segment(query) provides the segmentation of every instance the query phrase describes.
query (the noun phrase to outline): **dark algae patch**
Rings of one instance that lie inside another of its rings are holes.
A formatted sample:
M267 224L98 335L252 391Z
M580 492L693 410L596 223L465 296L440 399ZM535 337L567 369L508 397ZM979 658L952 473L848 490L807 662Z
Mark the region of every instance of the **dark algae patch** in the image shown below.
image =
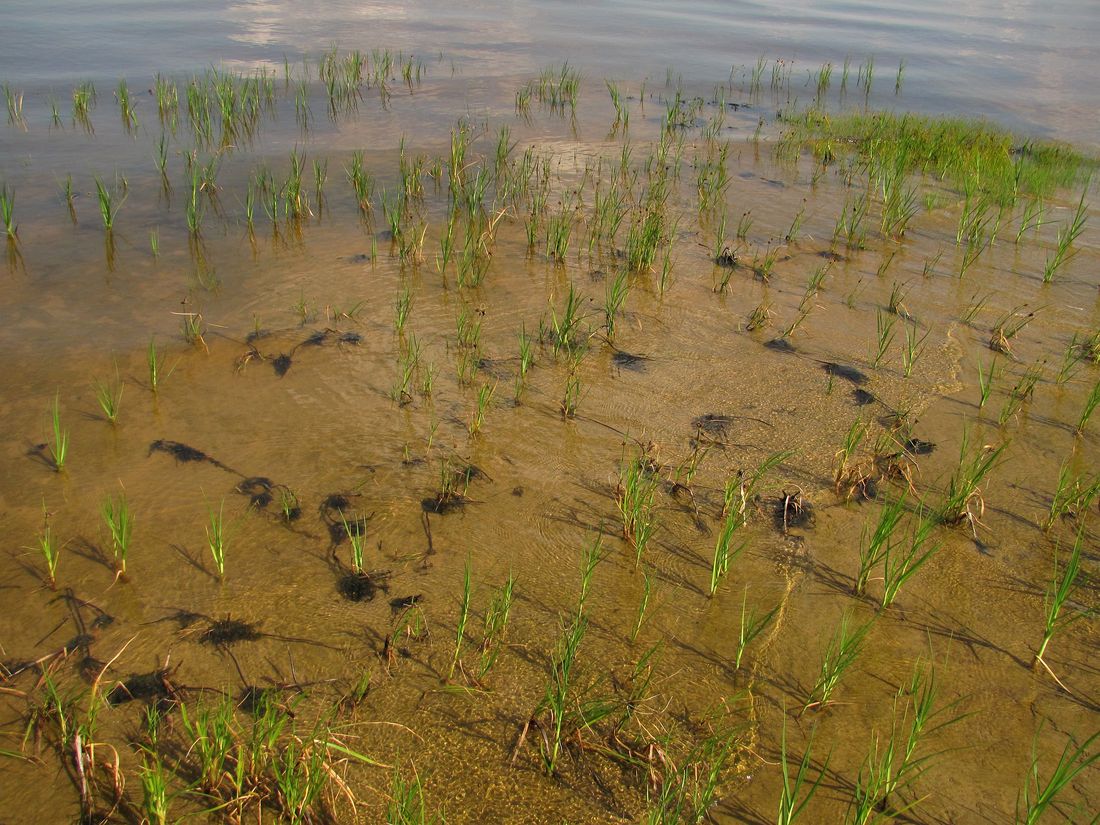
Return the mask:
M346 572L340 575L337 580L337 590L340 596L346 600L353 602L372 601L379 592L388 592L387 580L390 575L389 571L380 570L367 573Z
M734 418L728 415L716 413L706 413L693 419L691 423L694 430L718 439L723 439L727 437Z
M612 361L613 365L621 369L625 369L636 372L644 372L649 359L645 356L639 355L617 350L612 355Z
M822 367L829 376L839 378L850 382L858 386L868 383L869 379L867 375L854 367L833 362L823 362Z
M169 698L175 694L175 690L170 680L172 671L168 669L160 669L146 673L131 675L111 688L106 695L107 702L112 705L120 705L135 701L156 703Z
M209 622L206 628L200 633L199 638L200 643L220 648L227 648L236 644L259 640L263 635L254 624L226 617L226 618Z
M159 452L169 455L178 463L208 463L225 471L236 472L221 462L198 449L180 442L169 440L156 440L150 444L148 455Z

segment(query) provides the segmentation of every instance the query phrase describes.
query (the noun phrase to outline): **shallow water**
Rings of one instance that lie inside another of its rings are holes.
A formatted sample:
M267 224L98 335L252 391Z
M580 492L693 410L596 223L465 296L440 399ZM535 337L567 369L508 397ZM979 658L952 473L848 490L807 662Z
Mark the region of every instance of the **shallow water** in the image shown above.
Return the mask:
M831 242L851 190L846 168L776 157L771 107L804 92L797 67L781 94L752 95L728 67L765 51L813 67L849 52L847 31L868 31L866 10L830 5L811 31L836 31L836 50L806 58L810 40L754 41L775 12L758 7L730 44L708 46L648 67L616 48L617 17L541 3L536 46L528 7L513 6L496 48L478 44L490 10L393 9L363 37L425 56L422 83L365 89L356 110L330 119L323 87L310 83L308 128L296 116L296 83L283 84L282 53L318 55L352 16L327 3L298 18L276 3L232 8L212 39L184 37L152 55L145 42L168 17L122 3L73 28L87 33L135 24L113 57L23 75L27 88L60 88L62 127L52 129L44 92L25 98L25 125L0 128L1 179L14 190L19 242L8 245L0 343L5 365L0 526L10 545L0 563L0 652L7 668L39 658L65 689L86 696L79 658L92 657L106 687L165 666L188 705L251 686L273 687L304 728L369 673L370 694L338 721L355 749L423 779L430 809L445 808L448 821L639 821L655 791L646 772L596 752L609 734L599 726L570 748L556 779L540 771L536 728L516 747L544 695L561 629L577 603L582 550L603 534L578 667L578 697L622 696L640 656L659 642L651 684L621 739L663 776L718 727L738 732L711 816L715 821L768 821L778 799L781 728L799 759L813 729L815 765L833 753L809 821L841 821L873 736L887 737L895 696L919 659L935 658L942 705L967 718L926 736L921 753L941 753L901 797L920 800L918 822L1010 821L1035 743L1045 775L1070 735L1081 741L1097 728L1096 620L1082 619L1055 637L1045 658L1064 685L1033 664L1053 561L1064 558L1079 519L1041 530L1063 460L1076 474L1096 475L1099 421L1072 432L1099 373L1087 358L1059 377L1073 340L1100 330L1095 212L1064 271L1044 286L1041 270L1080 192L1052 197L1044 224L1015 241L1021 208L1006 213L997 240L959 277L964 251L954 242L963 196L937 180L921 181L921 206L901 243L880 238L874 201L865 249ZM970 505L976 524L935 529L942 547L877 618L866 648L826 709L802 713L839 617L871 620L883 582L853 597L859 550L887 495L940 501L967 427L973 444L1009 442L1005 458ZM685 131L671 191L670 269L635 273L611 343L602 329L607 285L622 268L629 217L613 241L587 245L594 191L618 171L625 135L607 133L614 114L601 76L620 71L629 98L632 192L640 196L676 79L705 100L697 124ZM446 225L451 128L464 116L473 125L468 171L493 168L497 129L510 126L513 164L529 149L547 165L550 215L579 190L582 205L564 261L547 257L545 223L528 249L523 198L501 209L484 284L460 286L457 260L438 265ZM126 131L110 91L119 72L141 89L155 71L191 73L211 60L277 66L277 99L251 140L213 147L196 140L183 109L169 142L167 189L153 163L162 128L151 96L137 99L138 129ZM900 413L931 450L905 460L909 481L882 482L878 502L844 502L833 489L837 450L858 416L870 424L862 459ZM76 817L80 799L44 723L23 745L41 764L4 759L0 788L10 822ZM467 560L474 586L461 672L474 668L489 596L512 572L518 581L507 644L479 693L460 674L448 682ZM730 141L726 234L742 263L732 271L713 262L715 213L699 214L695 171L717 144L700 128L722 108L709 98L715 84L728 84L720 137ZM725 482L790 449L747 506L746 545L713 597L707 597ZM614 492L623 462L644 447L654 463L659 526L641 562L624 540ZM402 261L388 233L383 201L401 188L399 143L407 158L442 159L406 224L425 233L423 259ZM529 120L514 113L515 90L547 63L569 58L585 73L575 119L532 106ZM882 104L965 111L964 93L909 54L904 93L895 99L887 45L876 56ZM284 180L293 150L306 158L307 212L299 221L256 208L253 232L244 219L248 182L263 169ZM343 494L349 518L367 517L364 565L387 590L355 603L338 593L350 546L327 499ZM336 820L378 821L391 788L388 768L340 767L357 807L335 794ZM142 702L104 709L101 738L121 752L129 806L141 803L135 749ZM35 667L4 684L1 749L18 750L41 688ZM1018 126L1090 142L1093 123L1068 116L1057 126L991 86L988 114ZM126 579L117 581L100 503L123 490L136 518ZM631 4L627 27L665 19L665 36L646 55L704 40L700 17ZM580 326L590 346L574 372L544 329L560 316L571 285L581 297ZM199 193L204 225L196 238L186 228L187 154L220 159L215 194ZM425 514L446 472L472 465L479 469L455 512ZM57 593L46 588L34 545L45 506L61 549ZM68 118L70 87L90 74L103 77L89 135ZM361 218L344 173L356 149L378 182L368 221ZM1095 606L1095 513L1084 518L1084 573L1074 606ZM94 176L116 186L127 179L114 231L105 235L95 203ZM777 617L733 668L743 605ZM1099 781L1093 767L1064 794L1064 818L1083 822ZM797 492L814 504L812 524L779 530L775 506ZM223 581L207 548L209 512L223 509L229 533ZM999 317L1037 313L996 360L988 342ZM258 636L218 648L203 634L226 617L249 623ZM50 409L56 396L71 448L61 473L52 467ZM166 758L187 777L187 747L176 712L166 717ZM96 379L123 385L118 425L105 421L91 386ZM1031 364L1045 363L1033 396L997 422L1017 382ZM517 404L513 399L521 329L533 338L534 364ZM399 600L421 609L427 634L402 634ZM979 410L978 364L1000 370L989 402ZM162 358L162 386L151 392L146 359L151 338ZM470 434L479 388L496 387L479 433ZM631 641L646 571L653 589L638 640ZM180 326L189 312L201 314L203 340L185 343ZM476 353L459 339L459 318L482 324ZM419 346L421 365L403 397L401 363ZM280 514L278 491L291 491L302 515L289 523ZM581 383L575 417L561 414L571 375ZM896 325L884 357L875 359L880 319ZM910 371L902 355L907 333L925 337ZM312 161L328 162L323 200L314 193ZM767 345L809 308L784 351ZM829 262L821 291L805 300L807 278ZM748 314L770 307L769 325L749 332ZM395 306L408 293L407 326L395 331ZM993 36L968 72L993 64ZM203 808L194 796L175 801L175 815ZM774 251L774 270L764 279L752 270ZM748 211L753 223L735 244L735 224ZM264 478L274 500L249 503ZM17 7L16 26L32 27L33 14ZM59 186L73 175L72 212ZM899 315L885 311L900 288ZM1081 71L1058 75L1071 88Z
M689 83L712 84L754 65L759 57L792 61L797 80L829 61L839 70L847 56L856 63L873 54L879 79L874 101L877 105L989 118L1032 134L1059 138L1094 147L1100 144L1095 118L1100 96L1092 77L1100 19L1091 0L1057 0L1053 2L924 2L917 7L903 2L740 3L700 2L665 3L628 0L597 4L559 2L473 3L281 2L191 3L184 9L167 3L129 0L111 3L61 2L46 4L17 0L5 5L6 47L0 58L0 79L32 92L65 91L75 78L146 83L155 72L174 74L212 65L240 68L300 61L335 45L346 49L383 46L443 58L475 85L487 77L511 77L569 59L596 77L663 80L670 66ZM896 70L905 61L902 95L893 95Z

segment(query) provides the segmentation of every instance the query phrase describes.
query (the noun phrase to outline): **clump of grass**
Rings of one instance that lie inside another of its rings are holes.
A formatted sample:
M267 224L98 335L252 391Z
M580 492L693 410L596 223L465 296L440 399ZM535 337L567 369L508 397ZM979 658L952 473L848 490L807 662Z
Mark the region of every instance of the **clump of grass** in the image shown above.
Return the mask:
M585 551L582 563L581 587L575 612L570 620L563 625L562 632L551 660L551 677L543 697L534 713L535 720L544 713L548 718L545 724L540 724L543 734L539 743L543 767L548 775L554 775L563 746L563 738L572 715L573 694L575 689L575 673L580 647L588 627L587 600L594 570L600 560L602 545L597 537ZM524 735L531 726L529 722Z
M1035 387L1042 375L1045 362L1037 362L1026 370L1010 391L999 416L999 425L1003 426L1018 413L1025 402L1032 398Z
M1077 424L1075 428L1075 433L1079 436L1083 434L1097 406L1100 406L1100 380L1098 380L1087 397Z
M941 730L965 718L965 714L950 715L958 702L937 706L938 689L934 666L918 660L910 679L900 687L895 697L889 735L883 742L877 735L873 737L871 750L865 759L855 783L846 821L855 825L874 825L900 816L916 807L921 800L906 803L895 799L899 793L908 787L925 772L939 753L920 754L923 737ZM903 703L902 717L898 718L898 704ZM907 722L908 731L903 737Z
M624 303L630 291L630 286L627 270L619 270L614 277L607 282L604 309L605 327L609 341L614 339L616 318Z
M363 165L364 153L360 151L355 151L352 156L350 165L345 171L353 190L360 213L365 216L372 210L372 199L374 192L374 180Z
M124 495L120 493L117 502L112 496L108 496L101 506L101 514L111 536L112 552L114 557L116 570L119 577L125 577L127 560L132 534L134 518Z
M1019 140L1005 130L983 121L888 112L863 111L849 112L833 116L812 108L802 112L784 112L783 119L787 129L781 142L810 148L821 157L831 158L843 147L848 147L865 163L903 162L906 170L945 179L961 191L968 187L984 192L997 203L1008 205L1021 195L1047 197L1057 189L1073 185L1090 166L1092 161L1065 145ZM871 73L869 65L864 76L869 79Z
M47 445L56 471L61 472L64 468L68 453L69 441L69 432L61 424L60 415L59 392L57 392L51 409L52 439Z
M168 789L170 775L159 755L155 753L144 753L138 772L142 790L142 809L150 825L165 825L169 821L170 803L171 796Z
M1100 475L1093 477L1091 481L1086 481L1083 477L1071 475L1069 463L1065 461L1061 466L1059 476L1044 529L1048 533L1059 518L1068 516L1075 518L1087 510L1100 495Z
M867 435L869 428L867 423L861 419L856 419L846 432L843 444L836 454L837 462L837 468L834 475L834 489L837 495L844 501L848 501L866 484L867 478L866 472L852 461L860 444Z
M1076 209L1069 223L1059 229L1057 236L1056 247L1052 255L1045 261L1043 279L1044 283L1050 283L1058 272L1063 268L1076 253L1073 245L1083 231L1087 220L1087 210L1088 206L1085 202L1085 195L1088 189L1088 182L1086 182Z
M525 326L521 324L521 328L518 334L519 350L519 367L516 375L514 397L517 403L526 384L527 376L534 359L532 338L526 333Z
M1005 354L1011 354L1011 342L1035 317L1036 311L1024 312L1025 306L1018 306L998 318L992 327L989 348L997 352Z
M632 644L636 641L641 629L650 615L648 610L653 591L652 588L652 582L648 572L644 568L642 571L642 593L631 629L629 636L630 641Z
M469 424L469 431L471 435L475 435L479 433L483 424L485 415L488 409L496 389L496 383L492 384L486 383L479 389L476 402L476 408Z
M717 539L713 557L709 594L713 597L716 592L721 581L725 576L732 561L747 547L747 541L742 541L738 546L733 546L733 536L737 529L743 522L742 514L734 508L730 508L726 514Z
M859 595L864 593L874 571L885 559L894 540L893 536L899 526L906 511L906 496L904 493L892 501L887 500L881 508L876 526L869 537L865 526L861 539L859 558L860 566L855 585L855 593Z
M187 312L181 314L181 329L184 340L191 346L199 347L208 353L208 348L205 341L204 336L205 327L201 313L193 312Z
M883 562L884 589L881 603L883 608L888 607L896 598L902 586L931 558L942 548L942 543L929 543L929 538L935 526L935 520L924 517L923 506L916 515L918 523L909 540L899 545L887 544Z
M754 331L768 326L774 313L772 309L772 303L769 299L765 299L751 311L746 321L746 329L749 331Z
M836 628L823 657L819 676L802 710L819 709L827 705L845 673L850 669L858 657L866 640L867 635L874 623L873 619L856 628L851 627L851 613L845 612Z
M678 825L682 822L701 822L714 804L720 778L734 752L735 734L724 730L718 730L693 747L677 764L667 759L657 793L650 798L650 807L641 820L642 825Z
M484 679L496 662L503 647L511 611L515 599L514 590L516 578L510 573L504 583L495 591L484 616L482 640L479 647L479 662L477 674L478 681Z
M914 322L904 325L905 345L903 351L903 374L905 378L910 378L917 362L925 351L927 340L932 331L931 327L925 330L924 335L918 335L916 322Z
M121 399L124 386L120 378L116 365L115 378L113 382L109 380L102 381L97 379L94 384L94 389L97 401L105 416L111 424L117 423Z
M224 499L216 512L211 506L208 511L208 520L206 528L207 545L219 579L224 579L227 545L228 540L224 515Z
M640 562L642 556L657 526L654 503L653 499L658 485L658 480L650 465L648 458L643 454L628 462L624 461L620 469L618 481L615 492L616 501L623 523L623 537L635 551L636 562Z
M87 81L74 88L72 95L72 116L74 123L78 124L87 132L93 132L90 116L90 111L95 105L97 96L94 85L91 81Z
M422 783L418 774L414 771L411 779L407 779L398 771L394 771L386 814L385 825L443 825L445 820L442 812L430 813L424 796Z
M116 215L126 197L125 193L120 194L119 190L110 190L98 176L94 178L97 202L105 230L109 235L113 229Z
M990 397L994 382L1001 372L997 370L996 354L989 366L988 370L984 370L980 360L978 364L978 377L980 394L980 398L978 407L979 411L983 409Z
M465 641L465 630L470 615L471 603L471 579L470 560L467 556L463 571L463 587L458 620L456 630L456 642L454 652L448 672L447 679L451 680L459 663L463 646Z
M812 764L811 751L816 729L812 730L807 742L805 751L792 778L788 758L786 720L786 712L783 716L781 739L781 769L782 785L778 808L777 825L794 825L798 820L819 788L825 776L831 754L823 762L815 779L808 784L810 768Z
M781 604L777 604L772 610L759 616L755 610L746 612L748 587L746 587L743 599L736 653L734 659L734 669L739 669L745 651L748 645L763 632L779 612Z
M559 317L557 310L551 305L550 335L555 352L563 350L571 350L582 345L587 337L584 333L581 326L585 316L582 312L584 298L576 289L574 284L570 282L568 291Z
M158 351L155 343L155 339L151 339L147 351L147 356L146 358L150 390L155 394L158 392L161 382L167 378L174 369L174 366L165 373L164 369L165 359Z
M969 429L964 429L960 447L959 463L953 471L948 483L944 501L939 512L940 520L946 524L955 525L968 522L973 530L984 512L984 500L981 489L984 479L999 463L1008 443L1004 442L996 446L987 445L971 450Z
M888 350L894 338L894 326L896 318L879 310L876 315L877 333L876 337L877 347L872 360L872 366L876 368L880 365Z
M1054 807L1054 803L1059 794L1072 783L1081 772L1100 759L1100 749L1089 754L1089 750L1100 738L1098 731L1079 745L1075 745L1073 737L1069 737L1060 757L1046 780L1040 779L1037 743L1033 743L1032 757L1023 788L1017 800L1015 819L1017 825L1036 825L1046 812Z
M1042 665L1053 677L1053 672L1045 661L1044 656L1049 643L1056 633L1079 620L1093 614L1095 610L1083 609L1066 612L1064 610L1077 588L1084 534L1084 523L1077 531L1073 549L1060 572L1055 558L1053 578L1045 596L1045 609L1046 613L1043 637L1036 654L1036 662Z
M403 333L411 311L412 301L412 296L411 291L408 285L404 284L401 289L396 300L395 305L394 325L395 330L399 335Z
M582 384L579 370L585 354L584 348L574 350L569 354L568 367L563 395L559 405L563 420L575 418L581 397Z
M56 572L59 560L60 550L53 536L50 520L50 514L43 501L43 528L36 539L35 548L41 556L46 565L47 573L47 581L51 589L56 589Z
M344 511L339 511L342 525L351 545L351 569L356 574L361 576L364 572L364 548L366 532L366 523L370 518L353 518L350 523L345 516ZM224 562L224 547L221 553ZM208 532L213 534L213 528ZM219 526L219 532L223 529Z
M17 227L14 221L14 202L15 198L14 189L9 189L5 183L0 189L0 221L3 225L5 233L10 240L16 239Z

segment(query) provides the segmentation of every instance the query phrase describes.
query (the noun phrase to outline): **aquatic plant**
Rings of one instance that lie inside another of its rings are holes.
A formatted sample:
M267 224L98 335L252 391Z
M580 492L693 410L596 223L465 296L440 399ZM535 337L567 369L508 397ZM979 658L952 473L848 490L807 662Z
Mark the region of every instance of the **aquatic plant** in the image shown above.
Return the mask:
M872 360L872 366L876 368L880 365L894 338L894 330L895 318L884 313L881 310L876 313L877 337L877 348Z
M398 335L402 334L411 311L412 301L412 295L408 284L403 284L395 303L394 326Z
M164 359L157 350L155 343L155 339L151 338L147 351L147 357L146 358L150 390L155 394L158 392L161 382L167 378L174 369L174 365L166 374L164 371Z
M224 580L224 574L228 540L224 515L224 498L216 512L211 506L208 510L208 517L206 529L207 546L219 578Z
M353 518L350 523L341 509L340 516L342 525L351 545L351 568L354 573L361 576L364 572L364 548L367 518Z
M743 552L747 545L747 541L743 541L736 547L732 546L733 536L738 527L743 523L743 515L734 508L730 508L726 514L719 532L714 551L711 571L709 595L713 597L717 590L719 584L726 574L732 561Z
M1045 262L1043 276L1044 283L1050 283L1058 273L1077 252L1072 246L1082 233L1086 224L1088 206L1085 202L1085 195L1088 189L1090 181L1086 181L1080 199L1070 222L1058 230L1055 251Z
M432 814L429 810L424 796L422 784L419 775L413 770L411 779L407 779L398 771L394 771L385 816L386 825L444 825L445 819L442 811Z
M644 825L678 825L683 822L702 822L714 804L720 778L735 750L736 734L726 730L718 730L693 747L678 764L666 760L657 792L649 797L649 808L640 822Z
M923 799L906 802L898 797L926 771L942 752L921 753L924 736L938 732L964 719L968 714L953 713L961 700L938 706L938 688L934 664L918 660L909 680L901 684L894 699L889 735L881 739L877 734L873 736L871 749L865 758L855 782L846 820L854 825L871 825L901 816L915 808Z
M837 466L834 476L834 491L845 501L850 500L866 478L865 473L852 463L852 459L861 443L868 433L869 427L867 423L861 419L857 418L846 432L843 444L836 454Z
M168 790L168 786L170 774L160 757L155 753L143 752L142 761L138 769L138 775L142 790L142 810L150 825L165 825L169 821L170 803L171 796Z
M824 760L815 779L807 785L811 763L811 750L817 727L811 730L803 755L793 776L791 775L787 744L786 715L784 711L782 723L780 760L782 784L778 806L777 825L794 825L799 819L823 781L831 755Z
M858 657L866 640L867 635L874 623L874 618L855 628L851 627L851 614L845 611L825 651L817 681L809 693L802 710L819 709L827 705L844 674L850 669Z
M914 368L924 351L927 340L932 331L931 326L920 336L917 332L917 326L915 322L902 326L905 338L905 345L903 351L903 374L905 378L911 377Z
M98 176L94 178L97 202L105 230L108 234L112 231L117 213L125 199L125 193L119 200L119 193L108 188Z
M479 664L477 674L478 681L483 679L496 662L503 647L512 608L515 598L514 590L516 579L510 572L507 579L494 593L489 605L484 614L482 640L479 646Z
M582 559L581 584L576 608L572 618L564 622L558 642L551 659L551 676L543 697L535 711L535 718L544 713L549 717L539 741L540 754L544 769L548 775L554 775L563 745L563 739L571 712L570 708L574 686L575 670L580 647L588 628L588 618L586 604L593 574L601 557L602 543L598 536L585 551Z
M1085 531L1084 522L1077 532L1072 550L1060 572L1055 557L1053 577L1044 599L1046 617L1043 636L1036 654L1036 662L1042 665L1053 677L1053 672L1043 658L1049 643L1056 633L1077 621L1093 614L1095 610L1081 609L1062 613L1078 587L1078 577L1081 571L1081 555Z
M884 586L881 604L884 609L892 604L901 588L920 568L942 548L942 543L929 543L929 537L936 524L935 520L924 516L923 503L916 514L917 524L910 539L900 545L887 544L883 560L883 576Z
M657 524L653 499L658 485L658 479L651 471L646 456L640 455L628 462L624 459L621 465L615 492L616 503L623 521L623 537L635 551L636 563L640 561L649 541L656 529Z
M616 317L624 304L630 290L627 270L619 270L614 277L607 281L604 309L605 327L608 339L613 341L615 334L615 327Z
M876 526L868 537L866 526L861 537L859 554L860 568L856 579L854 591L857 595L863 594L873 572L886 558L894 541L893 537L906 511L906 495L903 491L902 495L893 500L887 500L881 508Z
M771 611L758 615L755 609L746 612L748 587L746 585L742 606L736 652L734 658L734 668L739 670L745 650L750 643L765 630L778 613L782 605L778 603Z
M50 514L43 501L42 511L43 517L43 526L35 542L35 548L45 563L47 571L47 582L51 589L56 589L56 572L59 560L60 550L54 539L50 519Z
M117 423L120 404L124 386L120 378L116 363L115 377L114 381L96 379L93 386L97 401L107 420L112 424Z
M1061 754L1046 780L1041 779L1039 769L1039 758L1037 742L1033 742L1032 756L1024 785L1017 800L1015 819L1017 825L1036 825L1046 812L1053 807L1056 799L1076 778L1081 772L1100 759L1100 749L1089 754L1089 750L1100 738L1100 732L1097 732L1076 746L1073 735L1069 736Z
M120 494L117 501L108 494L101 506L101 514L110 534L113 555L118 576L125 576L127 560L132 534L134 518L124 495Z
M649 616L648 609L652 593L652 582L648 571L643 568L641 572L642 574L642 593L630 632L629 639L632 644L636 641L642 627Z
M3 224L5 233L9 239L15 239L18 228L14 221L14 204L15 196L14 189L9 189L5 183L0 189L0 221Z
M471 435L475 435L480 431L484 421L484 418L496 389L496 383L491 384L486 383L479 389L476 401L476 407L468 428Z
M1085 429L1089 422L1093 413L1100 404L1100 379L1095 384L1087 397L1077 424L1075 428L1075 433L1079 436L1083 434Z
M72 116L74 123L79 124L85 131L90 132L94 131L90 120L90 111L95 106L96 98L96 93L94 85L91 81L87 81L74 88L72 95Z
M1094 476L1089 482L1082 476L1071 475L1068 459L1061 466L1057 483L1046 522L1043 526L1045 531L1049 532L1060 517L1077 517L1088 509L1100 495L1100 475Z
M60 417L59 390L55 395L54 402L51 408L52 439L47 446L49 451L56 471L61 472L64 467L68 453L69 439L68 430L62 427Z
M980 486L986 477L1000 462L1008 442L997 445L985 445L975 450L971 449L969 428L964 428L960 446L959 463L952 472L939 513L941 521L952 526L967 521L973 528L984 511L984 501Z
M458 620L456 628L456 644L447 676L448 681L453 678L454 672L459 663L465 638L465 630L469 618L471 606L471 589L470 560L467 556L463 571L463 587Z
M583 333L580 326L585 316L581 312L584 299L576 289L575 285L570 281L569 287L561 313L560 318L556 309L551 304L551 339L555 352L562 350L570 350L582 344Z
M978 410L982 410L988 401L992 391L994 381L1001 373L997 369L997 358L995 354L989 366L988 370L984 370L981 361L978 362L978 376L980 395Z

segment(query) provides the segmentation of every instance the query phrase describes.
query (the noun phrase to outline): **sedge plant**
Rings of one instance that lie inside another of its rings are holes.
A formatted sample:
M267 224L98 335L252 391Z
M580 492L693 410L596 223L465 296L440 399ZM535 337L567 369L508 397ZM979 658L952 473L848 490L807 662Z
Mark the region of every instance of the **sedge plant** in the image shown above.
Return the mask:
M826 649L822 662L819 676L802 710L820 709L827 705L845 673L851 668L860 654L869 632L874 622L874 618L859 627L851 627L851 613L845 611Z
M1044 658L1048 645L1055 635L1077 621L1093 614L1094 610L1082 608L1078 609L1066 609L1078 587L1078 579L1081 572L1081 557L1085 534L1085 526L1083 522L1077 532L1073 547L1068 558L1060 569L1055 558L1053 576L1045 596L1045 619L1043 636L1036 653L1036 663L1041 664L1053 677L1053 673Z
M208 510L208 519L206 529L207 546L219 578L224 580L224 576L227 546L227 531L224 516L224 499L216 512L211 506Z
M60 473L64 468L68 452L69 440L69 431L62 426L60 418L59 391L56 395L51 410L52 434L52 441L47 445L56 471Z
M117 501L111 496L107 496L101 506L101 514L111 536L112 553L114 557L116 570L119 577L125 576L128 553L130 548L134 519L124 495L120 494Z

